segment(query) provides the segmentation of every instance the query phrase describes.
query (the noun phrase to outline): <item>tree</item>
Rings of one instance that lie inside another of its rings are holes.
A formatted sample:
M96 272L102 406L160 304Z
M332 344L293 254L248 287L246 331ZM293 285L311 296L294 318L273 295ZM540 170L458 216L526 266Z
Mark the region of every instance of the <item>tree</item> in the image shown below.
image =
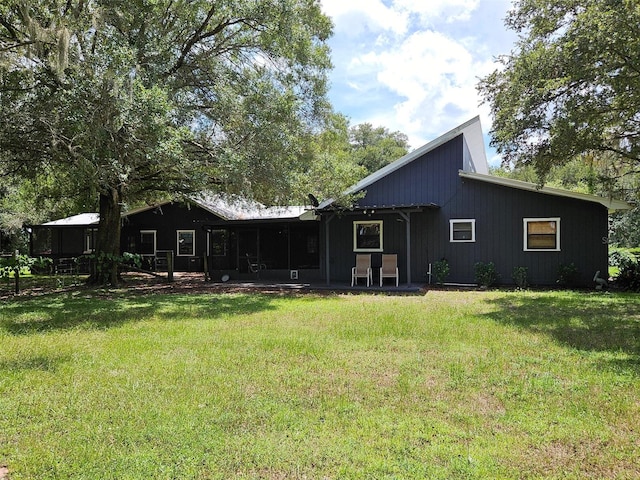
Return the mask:
M370 122L352 126L349 130L349 139L351 146L353 158L357 164L364 167L368 173L373 173L387 164L401 157L407 153L409 148L408 137L399 131L391 132L386 127L374 127Z
M350 204L353 198L344 196L344 191L363 177L367 175L367 170L362 166L358 164L352 150L352 146L349 142L349 121L344 115L334 113L329 116L325 128L312 137L307 145L309 157L315 159L307 170L299 172L296 184L298 197L303 198L310 193L319 201L331 198L337 203L345 206Z
M331 33L331 21L321 13L318 0L70 0L7 0L0 5L0 127L0 172L30 178L51 178L67 192L76 192L99 199L100 222L96 245L97 253L119 255L121 207L163 195L183 194L213 187L256 197L266 202L281 202L297 172L305 166L304 144L328 110L326 99L326 70L331 66L326 41ZM116 269L111 268L109 281L117 284Z
M640 42L640 4L634 0L519 0L506 18L506 25L520 35L514 52L499 58L502 67L480 81L479 90L489 104L493 115L492 144L507 163L534 166L541 182L554 165L563 164L582 154L612 154L618 164L614 170L636 175L640 170Z

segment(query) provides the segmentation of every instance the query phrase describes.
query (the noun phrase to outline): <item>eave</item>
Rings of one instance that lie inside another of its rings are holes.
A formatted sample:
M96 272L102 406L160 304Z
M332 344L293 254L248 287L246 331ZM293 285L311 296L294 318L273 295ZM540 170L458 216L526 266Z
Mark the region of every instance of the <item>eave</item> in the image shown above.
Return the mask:
M463 178L480 181L497 185L544 194L575 199L590 202L598 203L604 206L611 212L622 210L629 210L633 207L625 201L588 194L550 187L544 186L541 187L537 184L506 178L460 170L458 175Z

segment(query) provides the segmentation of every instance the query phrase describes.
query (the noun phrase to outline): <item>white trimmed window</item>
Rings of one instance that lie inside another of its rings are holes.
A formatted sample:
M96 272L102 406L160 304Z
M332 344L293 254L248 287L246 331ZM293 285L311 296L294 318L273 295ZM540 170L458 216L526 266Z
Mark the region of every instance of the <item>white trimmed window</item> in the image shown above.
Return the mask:
M383 252L383 222L381 221L353 221L353 252Z
M97 233L97 229L93 228L86 228L84 232L84 249L83 253L87 254L95 252L95 242Z
M560 217L551 217L547 218L523 218L524 228L524 251L560 251Z
M450 219L450 242L475 242L475 219Z
M177 256L195 256L195 230L177 230Z

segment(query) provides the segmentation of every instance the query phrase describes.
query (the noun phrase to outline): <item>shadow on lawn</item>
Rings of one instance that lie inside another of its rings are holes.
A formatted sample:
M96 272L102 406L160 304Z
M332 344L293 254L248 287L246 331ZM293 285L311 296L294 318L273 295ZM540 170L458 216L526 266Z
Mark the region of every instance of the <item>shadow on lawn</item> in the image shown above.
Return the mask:
M510 295L490 300L498 309L486 315L495 321L550 335L560 343L578 350L594 352L608 352L613 355L626 354L626 359L612 359L606 362L609 367L620 368L640 375L640 296L621 294L590 294L575 292L563 292L556 295Z
M265 295L242 295L200 295L196 296L182 295L130 296L104 298L72 295L46 296L26 301L0 305L0 329L14 335L23 335L40 332L75 329L107 329L127 323L154 318L169 321L178 321L192 318L209 319L214 320L225 316L245 315L274 308L273 299Z

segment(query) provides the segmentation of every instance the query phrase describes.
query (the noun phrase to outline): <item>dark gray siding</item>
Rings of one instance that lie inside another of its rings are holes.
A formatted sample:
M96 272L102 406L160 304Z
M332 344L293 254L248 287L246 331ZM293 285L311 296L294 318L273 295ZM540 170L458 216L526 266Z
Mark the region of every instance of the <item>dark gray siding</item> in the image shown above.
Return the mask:
M529 279L532 284L552 285L557 281L559 265L573 263L579 272L579 284L589 285L594 274L598 269L606 275L608 262L606 239L608 232L608 215L605 207L597 203L527 191L470 180L460 180L461 189L448 205L441 210L440 226L445 244L433 249L437 254L448 259L451 266L451 281L474 282L473 265L477 262L493 262L501 275L502 283L511 284L514 267L523 266L528 268ZM524 218L560 217L560 252L538 252L524 251ZM476 222L476 243L448 243L449 218L474 218Z
M458 171L462 169L463 143L463 137L461 135L404 166L366 188L366 197L357 202L361 206L371 206L423 204L435 203L439 205L444 205L457 190L459 182Z
M411 276L414 283L424 282L429 265L443 258L449 262L451 270L448 281L459 283L475 283L474 266L477 262L494 262L504 284L513 284L512 274L515 267L527 267L530 284L555 285L560 265L573 263L579 272L578 284L591 286L594 273L599 270L606 276L608 262L606 239L608 232L608 215L605 207L597 203L527 191L461 178L457 173L462 166L463 150L462 135L445 144L366 188L366 196L357 203L362 207L377 207L397 205L423 205L434 203L441 207L411 214ZM398 213L376 214L372 215L353 215L335 216L329 225L330 237L330 278L332 282L350 281L350 271L355 262L353 247L353 220L384 220L384 253L398 253L401 282L407 281L405 222ZM560 217L560 252L524 252L523 218ZM468 243L450 243L449 238L449 219L476 219L476 241ZM372 253L374 268L380 265L380 253Z
M132 250L129 246L139 244L141 230L156 230L157 250L172 250L174 254L174 263L176 271L202 271L202 258L207 249L206 234L202 226L219 219L218 217L199 207L194 206L188 207L184 204L178 203L163 204L160 208L147 210L139 213L127 216L123 221L121 247L125 250ZM177 256L177 230L195 230L195 249L194 256Z

